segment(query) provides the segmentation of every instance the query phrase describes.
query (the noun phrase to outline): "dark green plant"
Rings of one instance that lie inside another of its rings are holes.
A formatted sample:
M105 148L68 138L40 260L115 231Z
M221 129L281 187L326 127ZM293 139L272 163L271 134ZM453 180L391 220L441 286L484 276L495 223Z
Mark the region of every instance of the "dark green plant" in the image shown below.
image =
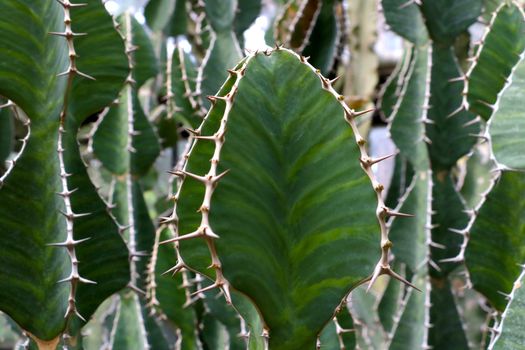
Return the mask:
M112 19L99 0L73 3L69 0L4 0L0 5L0 311L0 345L18 349L285 349L524 349L523 328L524 321L523 266L525 262L525 118L522 100L525 83L525 17L520 0L381 0L381 9L389 28L404 39L404 52L383 87L375 86L386 65L374 50L379 13L374 1L273 0L273 7L256 0L149 0L144 9L145 25L133 13L138 3L132 0L120 1L120 13ZM398 152L371 156L377 141L368 136L376 92L378 108ZM248 52L244 33L262 13L271 21L265 39L274 47ZM486 26L480 43L471 43L469 31L477 20ZM376 170L392 160L393 179L380 182Z

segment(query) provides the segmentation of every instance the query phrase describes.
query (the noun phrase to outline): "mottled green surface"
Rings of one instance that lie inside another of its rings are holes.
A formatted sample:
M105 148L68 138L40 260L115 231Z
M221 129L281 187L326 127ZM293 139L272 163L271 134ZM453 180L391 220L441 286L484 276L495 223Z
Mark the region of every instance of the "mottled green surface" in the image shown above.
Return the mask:
M501 166L522 171L525 171L525 108L523 104L523 93L525 90L525 61L522 56L522 59L514 69L511 79L511 84L504 89L499 100L497 109L494 113L489 124L489 134L491 137L491 143L496 161ZM525 55L524 51L521 55Z
M384 12L386 21L393 31L409 41L417 45L422 45L428 41L428 33L421 13L418 6L414 3L407 2L406 0L382 0L381 2Z
M449 81L463 74L458 66L453 47L444 48L433 44L432 53L432 64L430 90L431 95L429 102L428 118L433 122L426 126L427 135L431 141L428 147L432 167L435 172L452 168L460 157L466 155L477 141L475 135L480 133L480 124L472 121L477 115L462 108L462 93L464 86L464 81Z
M434 42L445 45L449 45L453 44L457 36L467 30L470 25L474 23L481 12L482 6L482 0L428 0L422 2L421 10L425 18L425 22L431 37Z
M518 276L521 269L518 265L525 261L525 200L523 194L525 190L525 174L517 172L503 172L495 186L488 195L486 201L482 207L470 232L470 238L466 253L466 263L474 288L483 294L497 310L503 311L507 302L505 298L501 293L510 293L513 283Z
M493 105L497 102L498 95L505 85L506 81L509 77L512 69L518 61L520 55L525 50L525 21L523 11L513 3L501 7L493 23L490 31L484 40L483 46L476 63L474 67L470 72L467 99L470 110L480 115L483 119L488 120L492 114L492 108L486 105Z
M371 273L378 257L378 226L374 215L376 202L368 180L359 166L359 153L351 130L343 118L343 110L333 95L323 90L319 79L314 72L287 51L276 51L270 57L260 53L248 63L229 117L226 139L220 158L219 171L230 170L229 174L223 178L215 191L211 207L211 227L221 237L215 241L224 272L234 288L247 295L256 305L270 331L270 345L272 349L298 349L315 346L316 336L331 318L333 311L345 294L362 279ZM181 235L194 231L200 223L200 214L195 211L201 204L204 186L187 176L183 186L178 208ZM202 239L181 242L181 251L186 261L203 273L211 275L209 253ZM214 147L211 141L197 141L186 170L202 175L207 172ZM220 100L210 113L202 133L208 136L217 130L225 104ZM225 95L232 87L233 77L225 85L220 94Z

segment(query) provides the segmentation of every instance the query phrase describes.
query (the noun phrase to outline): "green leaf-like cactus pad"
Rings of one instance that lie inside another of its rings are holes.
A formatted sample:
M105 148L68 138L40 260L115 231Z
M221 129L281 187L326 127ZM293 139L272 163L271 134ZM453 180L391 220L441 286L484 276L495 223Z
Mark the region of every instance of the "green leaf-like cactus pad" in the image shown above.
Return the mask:
M343 106L328 81L303 59L288 50L279 49L272 52L254 54L241 63L223 87L212 109L201 127L187 164L179 175L184 177L176 212L180 219L179 234L184 235L204 227L207 235L180 241L180 249L185 263L202 273L220 280L222 273L233 288L248 296L259 309L269 333L270 349L298 349L315 348L316 338L333 316L334 311L348 292L371 274L379 255L377 243L379 230L375 216L377 201L369 180L360 166L361 151L355 139L363 146L364 142L347 123ZM205 197L205 185L194 175L203 176L210 170L210 158L212 167L218 162L216 175L229 170L216 184L211 203ZM217 253L212 262L208 248ZM220 127L227 124L223 140ZM209 211L209 225L202 220ZM220 135L214 140L205 136ZM219 239L210 238L214 234L220 235ZM221 145L218 154L215 145Z

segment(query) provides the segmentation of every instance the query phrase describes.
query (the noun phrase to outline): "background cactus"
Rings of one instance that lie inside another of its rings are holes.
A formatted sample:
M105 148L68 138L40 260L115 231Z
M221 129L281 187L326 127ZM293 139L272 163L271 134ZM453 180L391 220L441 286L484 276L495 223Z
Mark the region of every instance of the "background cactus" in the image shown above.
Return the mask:
M4 0L0 5L0 311L0 345L15 349L331 349L522 349L525 345L522 334L525 209L523 89L525 69L525 19L523 2L506 0L288 0L162 0L136 1ZM403 53L393 59L380 55L385 28L375 25L382 20L398 37ZM269 45L253 50L256 29ZM376 135L386 129L394 155Z

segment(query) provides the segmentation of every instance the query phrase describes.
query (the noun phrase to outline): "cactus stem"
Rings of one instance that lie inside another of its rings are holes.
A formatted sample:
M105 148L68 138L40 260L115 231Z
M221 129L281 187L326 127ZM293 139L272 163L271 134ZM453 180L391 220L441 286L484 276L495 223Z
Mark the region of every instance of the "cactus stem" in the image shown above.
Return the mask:
M48 34L61 36L66 39L69 52L69 68L64 72L56 76L67 76L68 80L63 100L63 107L60 115L59 122L57 146L57 153L59 162L61 183L65 210L60 210L60 212L66 219L66 240L64 245L58 244L56 246L61 246L66 248L71 262L71 271L69 277L62 279L56 283L69 282L71 286L69 293L67 310L64 317L69 320L69 316L74 314L84 321L86 320L77 312L75 301L75 296L78 283L97 283L81 277L78 272L78 260L76 254L75 245L85 240L74 241L74 219L91 214L75 214L73 211L70 196L73 191L68 189L68 183L67 178L72 175L67 172L64 158L63 137L65 130L65 122L67 114L69 96L75 74L90 79L96 79L79 71L76 66L76 53L73 40L75 36L84 35L83 33L73 33L71 25L70 8L83 6L85 4L73 4L68 0L57 0L58 3L62 5L64 12L64 20L65 28L64 32L52 32Z

